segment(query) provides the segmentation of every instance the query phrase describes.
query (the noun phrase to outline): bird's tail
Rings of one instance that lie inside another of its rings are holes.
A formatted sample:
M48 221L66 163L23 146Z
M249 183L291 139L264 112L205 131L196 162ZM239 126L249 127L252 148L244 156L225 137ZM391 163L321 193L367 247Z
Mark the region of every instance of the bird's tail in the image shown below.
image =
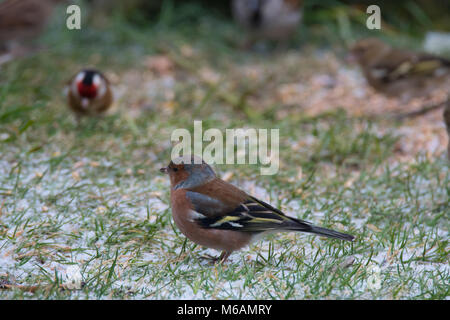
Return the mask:
M289 223L289 227L287 229L295 231L299 231L314 234L331 238L339 239L349 241L354 241L355 237L351 235L343 233L329 229L315 226L308 222L299 219L291 218L293 223Z
M332 238L334 238L349 241L354 241L355 237L351 235L343 233L329 229L324 228L315 226L311 226L311 231L307 231L307 232L327 237Z

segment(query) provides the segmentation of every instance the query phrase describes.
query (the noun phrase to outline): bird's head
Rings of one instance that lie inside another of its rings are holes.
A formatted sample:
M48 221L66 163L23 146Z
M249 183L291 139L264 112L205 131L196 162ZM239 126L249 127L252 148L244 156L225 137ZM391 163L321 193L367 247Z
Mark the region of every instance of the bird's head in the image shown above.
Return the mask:
M195 156L186 156L174 159L168 166L160 169L160 171L169 175L172 189L176 190L181 188L188 189L203 185L215 179L216 175L211 167L200 158Z
M81 71L75 76L73 85L73 89L78 96L83 99L94 99L100 97L104 94L106 90L107 84L106 78L99 72L95 70L90 69L86 69Z
M350 50L352 58L362 66L369 66L376 62L379 58L381 56L387 52L390 48L387 44L376 38L366 38L358 41L352 46Z

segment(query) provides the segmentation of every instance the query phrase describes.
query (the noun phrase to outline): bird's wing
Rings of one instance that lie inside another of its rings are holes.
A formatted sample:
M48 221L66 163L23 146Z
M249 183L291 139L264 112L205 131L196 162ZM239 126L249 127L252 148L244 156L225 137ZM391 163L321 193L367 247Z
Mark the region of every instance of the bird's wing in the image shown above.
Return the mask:
M440 57L432 55L426 54L423 54L419 55L418 60L415 64L412 70L415 73L423 73L430 74L441 68L446 68L450 69L450 60Z
M354 241L354 236L324 228L315 226L306 221L287 216L279 210L266 203L251 196L247 196L247 199L233 209L229 210L227 205L221 201L213 197L196 192L191 191L187 191L186 196L191 201L193 208L197 213L194 219L202 228L209 229L231 230L236 231L252 233L259 233L269 231L297 231L315 234L326 237L350 241Z
M353 241L354 237L343 233L321 227L317 227L306 221L287 216L283 212L260 200L249 195L240 189L220 179L216 179L199 187L186 190L186 196L192 204L192 210L196 211L194 221L204 228L211 229L231 230L244 232L255 233L278 230L297 231L311 233L327 237Z
M439 69L444 68L450 68L450 61L440 57L428 54L415 54L403 51L392 51L392 53L387 56L381 61L372 67L372 76L377 79L381 80L383 82L391 82L399 79L406 78L411 76L424 75L424 76L432 74Z
M247 232L261 232L279 229L288 229L295 226L298 231L300 224L277 209L262 201L250 196L244 201L235 207L230 209L230 207L217 199L197 192L187 191L186 196L191 202L195 211L201 214L196 219L197 223L204 228L209 228L227 230L237 230ZM305 230L309 228L309 224L304 223Z

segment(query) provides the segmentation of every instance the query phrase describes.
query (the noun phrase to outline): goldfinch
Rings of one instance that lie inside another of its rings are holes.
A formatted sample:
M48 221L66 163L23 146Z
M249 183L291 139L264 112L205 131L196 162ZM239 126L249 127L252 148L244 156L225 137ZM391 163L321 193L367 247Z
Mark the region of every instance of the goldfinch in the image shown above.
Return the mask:
M113 96L108 79L100 72L93 69L85 69L77 73L69 82L69 86L67 95L68 105L75 114L78 120L81 116L98 115L105 113L111 106L113 101Z

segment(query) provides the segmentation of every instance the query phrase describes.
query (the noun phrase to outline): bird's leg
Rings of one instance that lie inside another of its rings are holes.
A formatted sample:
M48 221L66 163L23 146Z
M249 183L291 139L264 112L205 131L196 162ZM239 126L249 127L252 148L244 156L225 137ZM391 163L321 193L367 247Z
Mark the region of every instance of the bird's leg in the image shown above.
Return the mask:
M77 112L75 115L76 121L76 127L79 128L80 128L81 124L81 114L80 116Z
M204 259L209 260L211 264L220 263L222 263L226 261L227 259L231 254L231 252L229 252L223 251L219 257L214 257L208 254L205 254L201 256Z
M218 259L220 262L221 263L225 262L227 259L231 254L231 252L223 251Z
M207 254L205 254L201 256L201 258L212 261L213 262L217 261L220 258Z

